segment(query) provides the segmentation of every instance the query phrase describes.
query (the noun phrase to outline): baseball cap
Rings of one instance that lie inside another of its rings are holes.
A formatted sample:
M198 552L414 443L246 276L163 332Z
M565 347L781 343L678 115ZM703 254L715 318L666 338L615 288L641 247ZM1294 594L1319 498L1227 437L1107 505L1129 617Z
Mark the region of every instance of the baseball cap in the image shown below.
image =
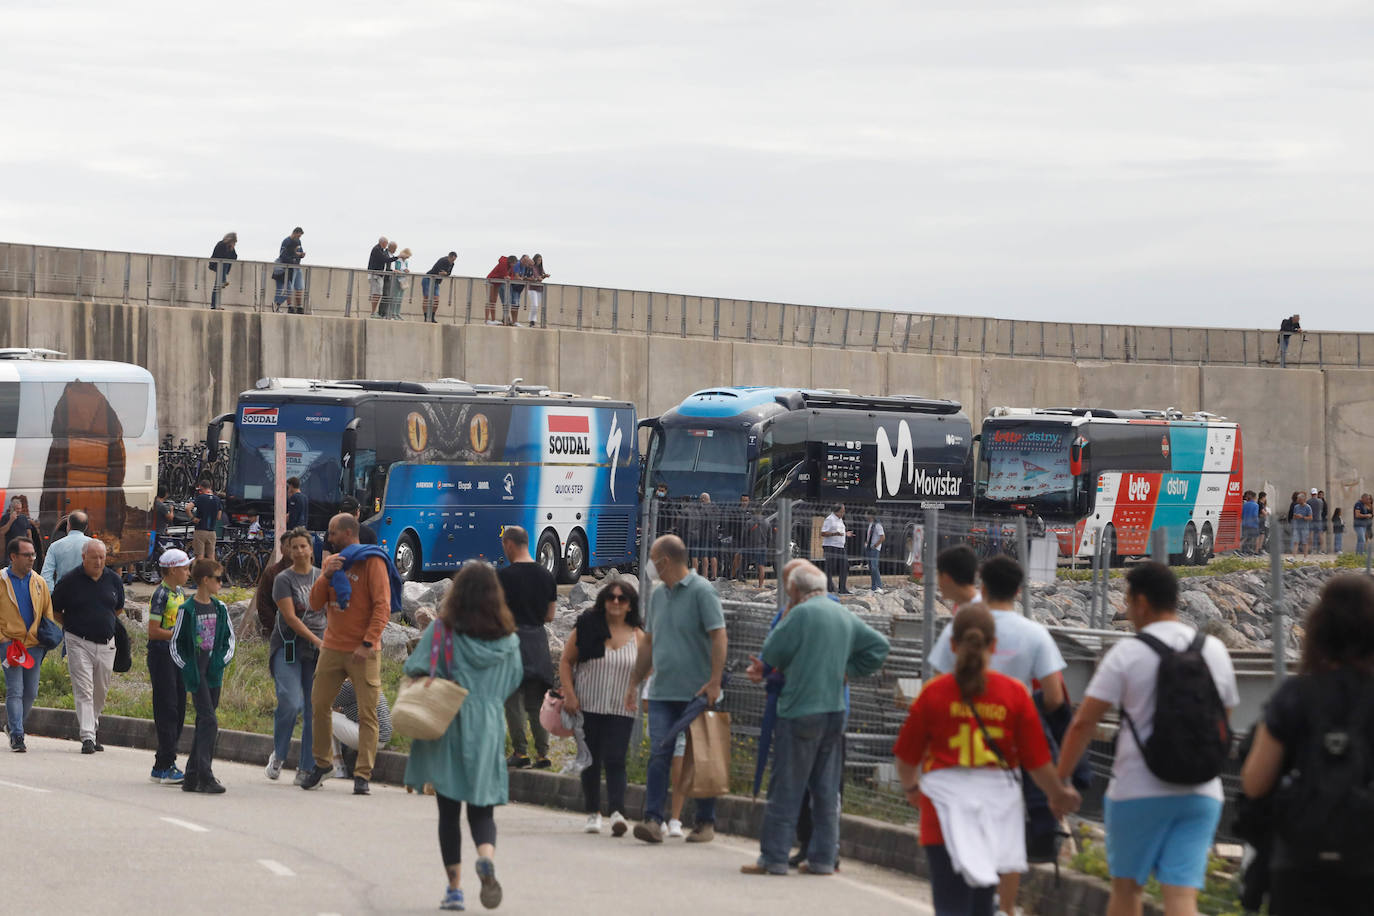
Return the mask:
M159 559L159 566L165 568L177 568L190 566L192 561L189 556L182 550L174 548L170 548L162 553Z
M18 667L26 669L34 668L35 660L25 648L21 640L11 640L6 655L7 662L12 667Z
M1318 493L1318 489L1314 487L1310 489L1310 495L1315 495Z

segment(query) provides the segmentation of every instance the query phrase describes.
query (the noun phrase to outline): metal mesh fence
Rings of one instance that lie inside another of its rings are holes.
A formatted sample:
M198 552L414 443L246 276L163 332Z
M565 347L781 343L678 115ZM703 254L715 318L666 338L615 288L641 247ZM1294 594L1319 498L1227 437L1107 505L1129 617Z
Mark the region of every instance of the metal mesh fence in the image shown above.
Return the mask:
M1343 569L1369 574L1368 554L1335 553L1334 532L1318 520L1303 526L1276 515L1262 533L1223 522L1219 513L1180 518L1176 524L1155 524L1059 522L1034 516L975 516L967 507L909 505L853 508L840 517L835 506L786 501L762 507L746 501L656 500L645 508L650 535L676 534L686 542L694 569L716 581L726 612L731 680L722 705L731 714L737 749L734 765L736 791L751 792L765 691L742 676L751 656L757 655L779 609L775 574L790 558L805 557L825 569L843 604L891 640L892 652L878 675L852 681L846 741L845 810L901 824L916 820L896 781L891 750L910 703L919 691L929 648L949 620L951 603L935 584L934 556L949 547L968 546L980 563L995 555L1007 555L1021 562L1029 583L1018 596L1015 609L1049 627L1066 660L1065 679L1071 700L1079 700L1099 660L1116 641L1134 635L1125 614L1123 573L1146 558L1169 565L1180 579L1180 617L1221 639L1230 650L1241 699L1231 718L1238 737L1252 726L1279 680L1294 668L1300 649L1295 623L1328 577ZM1114 711L1103 723L1087 754L1096 778L1079 816L1100 820L1102 798L1112 766L1117 719ZM1222 774L1229 809L1239 791L1239 758ZM1228 836L1229 812L1218 835Z

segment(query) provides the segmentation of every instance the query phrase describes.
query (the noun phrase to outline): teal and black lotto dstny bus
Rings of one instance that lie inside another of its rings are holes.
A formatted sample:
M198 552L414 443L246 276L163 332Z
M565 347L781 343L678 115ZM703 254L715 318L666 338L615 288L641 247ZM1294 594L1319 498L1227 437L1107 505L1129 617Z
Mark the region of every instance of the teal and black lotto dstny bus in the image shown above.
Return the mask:
M469 558L504 562L498 537L506 525L525 527L537 560L563 581L574 581L590 569L634 564L639 472L634 439L636 421L633 403L555 393L543 387L474 385L460 380L414 381L265 379L240 396L236 412L216 422L234 421L227 507L231 513L272 515L276 433L285 433L286 477L298 477L308 502L308 527L322 531L344 495L358 498L365 525L373 528L405 579L452 572Z

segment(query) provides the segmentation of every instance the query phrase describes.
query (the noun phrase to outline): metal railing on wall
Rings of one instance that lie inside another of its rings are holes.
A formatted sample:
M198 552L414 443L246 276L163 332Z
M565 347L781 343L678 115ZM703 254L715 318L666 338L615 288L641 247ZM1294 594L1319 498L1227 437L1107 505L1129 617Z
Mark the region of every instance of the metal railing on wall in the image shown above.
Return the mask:
M99 302L260 312L298 310L307 314L363 318L374 314L419 322L431 311L436 322L447 324L515 323L544 328L896 353L1198 365L1278 366L1279 334L1257 329L1183 328L1031 321L886 310L815 306L657 292L456 276L427 278L422 271L376 274L363 269L244 260L219 265L208 258L0 243L0 296L85 299ZM1374 335L1310 331L1293 339L1286 356L1289 367L1363 367L1364 340Z

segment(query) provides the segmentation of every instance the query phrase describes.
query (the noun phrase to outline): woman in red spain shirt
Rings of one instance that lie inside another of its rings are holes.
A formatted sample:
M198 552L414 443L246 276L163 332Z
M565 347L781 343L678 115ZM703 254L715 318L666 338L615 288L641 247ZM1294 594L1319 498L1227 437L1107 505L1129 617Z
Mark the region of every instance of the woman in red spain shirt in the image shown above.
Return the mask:
M920 809L920 842L928 854L936 916L993 916L999 872L1020 872L1027 868L1024 840L1024 806L1017 773L1022 766L1045 792L1057 817L1076 809L1081 800L1075 789L1059 782L1034 702L1021 682L989 669L996 642L994 616L981 602L963 607L954 618L952 642L957 658L954 672L929 680L912 706L894 747L897 772L909 801Z

